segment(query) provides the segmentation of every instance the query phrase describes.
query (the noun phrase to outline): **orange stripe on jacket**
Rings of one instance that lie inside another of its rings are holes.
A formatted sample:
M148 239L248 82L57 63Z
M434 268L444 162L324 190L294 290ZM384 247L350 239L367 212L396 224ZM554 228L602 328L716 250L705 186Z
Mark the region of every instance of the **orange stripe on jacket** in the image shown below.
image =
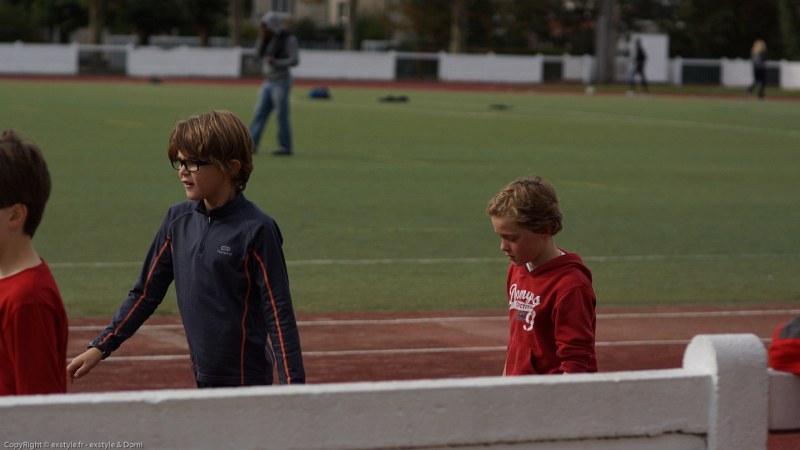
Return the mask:
M283 360L283 363L287 380L287 384L291 384L291 378L288 366L282 333L277 311L277 306L266 271L266 268L259 255L254 252L252 253L258 261L262 271L272 307L278 333Z
M251 279L248 268L249 258L249 254L245 256L244 269L247 281L247 288L246 295L244 299L244 309L241 323L242 335L242 339L240 353L240 374L241 384L245 385L244 362L244 358L246 342L246 318L248 313L249 299L251 287Z
M151 266L145 281L142 295L138 298L136 302L125 317L114 331L114 333L106 336L101 343L105 343L111 336L117 334L122 327L132 315L146 295L148 286L154 270L164 252L170 246L170 242L168 238L162 246Z

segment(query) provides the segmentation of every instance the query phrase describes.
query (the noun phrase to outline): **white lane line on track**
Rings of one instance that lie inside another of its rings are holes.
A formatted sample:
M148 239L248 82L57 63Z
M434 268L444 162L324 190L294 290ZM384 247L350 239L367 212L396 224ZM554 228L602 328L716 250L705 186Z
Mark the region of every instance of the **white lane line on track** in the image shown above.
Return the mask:
M395 349L344 350L336 351L313 351L303 352L303 357L328 357L406 355L419 354L453 353L502 352L506 351L506 346L483 346L479 347L452 347L430 348ZM631 341L597 342L596 347L610 348L615 347L679 345L683 346L689 344L690 340L637 340ZM104 361L108 362L142 362L165 361L188 361L190 357L186 354L179 355L120 356L112 356ZM766 345L772 339L760 338Z
M452 264L497 263L508 262L505 257L465 257L461 258L385 258L363 259L326 259L304 260L287 260L287 266L332 266L336 265L347 266L406 264ZM672 255L659 254L649 255L611 255L583 256L585 262L613 262L708 261L744 259L753 260L784 258L800 258L800 253L765 253L761 254L688 254ZM94 261L96 262L49 262L48 264L51 268L64 269L71 269L94 268L98 269L111 268L138 268L143 263L139 261L115 262Z
M775 309L773 310L749 310L715 311L656 312L630 313L603 313L597 314L597 320L652 319L685 318L743 317L762 316L795 316L800 315L800 309ZM484 316L482 317L430 317L383 319L353 319L331 320L314 320L298 321L298 326L302 327L321 326L352 326L375 325L396 325L434 323L479 322L508 321L508 316ZM140 329L161 330L171 330L184 328L181 324L161 324L149 325L145 324ZM70 331L101 331L106 325L69 326Z

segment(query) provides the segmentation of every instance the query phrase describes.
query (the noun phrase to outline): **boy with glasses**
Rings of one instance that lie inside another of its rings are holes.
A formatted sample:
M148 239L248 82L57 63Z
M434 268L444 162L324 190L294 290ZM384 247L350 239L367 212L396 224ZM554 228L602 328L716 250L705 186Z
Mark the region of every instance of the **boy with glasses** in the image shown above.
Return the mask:
M66 392L65 364L68 335L68 321L60 293L47 265L39 256L31 241L40 222L51 190L51 180L46 163L38 147L31 142L20 139L13 130L6 130L0 138L0 395L24 395L58 393Z
M90 345L88 350L74 359L66 369L70 380L82 377L130 337L157 308L174 279L179 308L189 345L197 387L216 387L272 384L274 363L281 384L304 384L305 377L299 337L291 299L280 231L275 221L243 196L252 168L253 141L246 126L232 112L214 111L178 122L170 138L168 156L179 177L189 200L170 208L151 245L137 281L108 326Z

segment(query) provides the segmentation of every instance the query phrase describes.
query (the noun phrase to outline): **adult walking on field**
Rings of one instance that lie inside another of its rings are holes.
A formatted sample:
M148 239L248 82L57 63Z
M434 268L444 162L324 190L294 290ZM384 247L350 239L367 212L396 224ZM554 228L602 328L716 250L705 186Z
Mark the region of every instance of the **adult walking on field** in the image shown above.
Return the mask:
M647 58L647 56L640 39L636 39L633 57L633 66L629 81L629 95L635 94L636 90L636 75L640 77L643 93L648 93L648 86L645 74L645 65Z
M249 127L254 143L254 153L258 151L260 140L270 114L275 110L277 115L278 127L277 135L278 143L278 149L273 152L274 155L287 156L293 153L292 137L289 113L289 99L292 83L290 68L296 66L299 62L299 44L295 35L283 28L280 17L277 12L268 12L262 17L257 46L257 52L259 57L263 62L265 80L260 89L253 119Z
M767 48L764 40L758 39L754 43L751 49L751 60L753 68L753 81L747 90L748 95L752 95L753 90L759 85L758 96L759 99L764 99L764 95L766 82L766 74Z

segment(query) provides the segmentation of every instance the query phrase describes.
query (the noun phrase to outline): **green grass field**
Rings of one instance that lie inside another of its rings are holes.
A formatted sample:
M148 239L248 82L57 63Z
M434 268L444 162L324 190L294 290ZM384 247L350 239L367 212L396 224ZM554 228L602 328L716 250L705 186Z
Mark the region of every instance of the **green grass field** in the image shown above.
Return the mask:
M592 270L600 306L644 306L678 304L741 304L800 301L800 106L797 102L665 96L636 97L513 92L479 93L410 90L333 88L331 101L307 99L308 88L296 87L292 105L296 156L278 159L266 153L274 144L274 117L245 194L278 221L283 231L295 305L301 311L504 309L505 260L483 209L489 198L506 183L521 175L540 175L553 182L559 192L566 224L557 241L560 246L583 255ZM55 186L34 244L51 266L71 317L94 315L110 317L131 286L147 248L168 206L185 199L177 174L169 165L165 152L169 134L176 120L213 109L230 109L249 123L257 86L80 82L0 81L0 128L14 128L43 147ZM380 103L379 96L406 94L411 100L404 104ZM168 297L158 312L176 313L175 301ZM509 106L504 111L489 107L496 103Z

